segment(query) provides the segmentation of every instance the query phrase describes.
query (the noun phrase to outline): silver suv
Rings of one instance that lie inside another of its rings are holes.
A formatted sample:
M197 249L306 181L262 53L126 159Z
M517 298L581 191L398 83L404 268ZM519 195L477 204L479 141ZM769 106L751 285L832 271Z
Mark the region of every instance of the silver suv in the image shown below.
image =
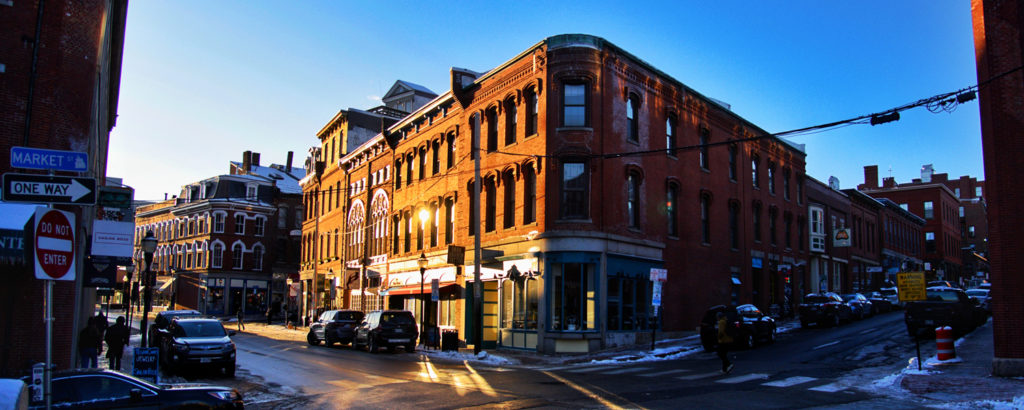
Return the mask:
M236 366L236 347L230 338L236 332L226 330L218 319L204 318L179 318L172 321L165 331L169 334L162 339L162 343L160 347L160 356L169 370L175 370L187 367L203 367L216 368L223 371L228 377L234 377Z

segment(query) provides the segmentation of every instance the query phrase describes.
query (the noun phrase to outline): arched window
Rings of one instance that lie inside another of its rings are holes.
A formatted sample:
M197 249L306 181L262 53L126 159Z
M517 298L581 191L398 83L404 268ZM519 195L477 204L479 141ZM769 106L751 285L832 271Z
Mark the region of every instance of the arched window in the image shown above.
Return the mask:
M492 107L485 110L487 139L486 142L486 148L489 153L497 150L498 140L497 108Z
M363 233L365 229L365 216L366 214L363 202L358 200L351 205L348 216L346 229L348 230L346 237L348 237L346 259L356 259L362 256Z
M667 227L667 234L670 236L678 237L678 197L679 187L674 183L670 183L667 188L666 197Z
M502 175L504 211L503 226L505 228L512 228L515 224L515 186L516 184L514 172L513 170L507 170Z
M759 159L758 155L752 155L751 160L752 185L755 188L759 188L760 186Z
M675 148L676 146L676 118L672 115L668 115L666 119L666 153L671 156L676 156Z
M389 199L385 191L380 190L375 194L371 204L371 222L373 238L370 248L370 254L374 255L387 253L386 246L389 229L387 224L390 208Z
M523 225L534 223L536 219L536 174L533 163L530 163L523 167L523 179L524 183L523 192Z
M701 127L700 131L699 142L700 147L699 150L699 164L702 169L706 170L710 170L709 162L710 164L709 158L708 145L710 141L710 133L709 129L705 127Z
M484 216L485 232L491 232L495 230L496 226L496 182L494 177L492 176L484 178L484 190L486 197L484 204L485 208Z
M515 97L510 97L504 101L505 139L505 145L510 145L516 143L517 113L517 107L515 101Z
M627 100L626 114L627 124L627 131L628 133L627 137L629 141L638 142L639 140L639 123L638 125L639 117L639 98L633 94L631 94Z
M536 134L538 130L538 115L539 109L538 105L539 103L536 89L531 87L525 93L526 116L525 127L525 134L528 136Z
M640 199L641 177L638 171L629 171L627 178L627 202L626 207L628 214L628 223L631 228L640 228Z
M235 244L232 248L232 252L233 264L232 268L238 270L243 268L243 248L241 244Z
M214 268L221 268L223 263L223 254L224 246L216 242L213 246L211 254L211 266Z
M262 271L263 262L264 250L262 246L258 245L253 248L253 270L258 271Z
M456 149L455 134L454 132L449 132L446 137L446 166L449 170L454 166Z

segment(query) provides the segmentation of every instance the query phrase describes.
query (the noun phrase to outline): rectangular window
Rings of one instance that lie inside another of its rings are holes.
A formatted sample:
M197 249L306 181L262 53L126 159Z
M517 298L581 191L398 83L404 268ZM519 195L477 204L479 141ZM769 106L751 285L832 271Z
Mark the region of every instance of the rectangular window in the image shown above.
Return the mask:
M707 128L702 128L700 132L699 141L699 164L701 168L705 170L709 170L709 152L708 148L709 138L709 132Z
M627 100L626 115L627 123L628 141L639 142L639 133L638 116L639 102L637 97L631 95Z
M562 217L572 219L582 219L587 217L588 208L587 203L588 175L586 171L586 164L582 162L564 162L562 169Z
M239 234L240 235L244 234L245 230L245 225L244 223L245 219L244 215L236 215L235 218L235 228L234 230L235 234Z
M982 187L978 186L976 187L975 188L975 192L974 196L979 198L982 197Z
M455 158L456 146L454 133L448 133L446 140L446 168L450 169L454 166Z
M530 224L536 221L536 208L535 204L536 200L536 175L532 164L528 164L524 169L523 176L524 185L523 224Z
M587 114L586 105L586 85L581 83L574 84L570 83L563 84L563 125L567 127L585 127Z
M737 175L737 157L738 149L734 146L729 146L729 179L732 181L736 181Z
M429 222L430 226L430 246L435 248L438 244L439 228L439 217L440 208L435 204L431 204L431 209L433 210L431 218Z
M412 234L413 226L414 222L412 216L411 211L406 211L404 217L406 224L404 235L404 252L411 252Z
M758 158L755 156L751 161L752 184L754 188L760 188L760 182L758 164Z
M628 222L630 227L638 228L640 223L640 206L639 202L640 198L640 180L639 175L631 172L627 179L627 202Z
M434 141L432 144L432 174L435 175L440 172L440 145L441 145L440 141Z
M770 161L767 168L768 190L770 194L775 194L776 190L775 189L775 166Z
M257 218L255 221L255 227L254 232L255 236L262 236L264 235L265 225L265 221L267 221L263 218Z
M449 198L445 200L445 245L453 243L454 236L455 222L455 217L454 200Z
M504 174L503 186L503 200L504 204L503 227L507 229L515 226L515 187L516 181L511 171Z
M675 118L669 116L666 120L666 153L672 156L676 156L676 153L674 149L676 146L676 133Z
M965 208L962 206L960 206L959 209L959 216L960 218L964 218L965 216Z
M936 253L935 232L925 232L925 253Z
M905 211L909 211L909 205L906 203L901 203L900 205L899 203L899 207Z
M597 289L595 277L595 269L593 264L573 263L566 263L562 264L552 264L552 308L550 324L552 331L583 331L596 330L597 302Z
M933 201L924 201L923 205L924 209L924 218L927 219L933 219L934 217Z
M505 145L510 145L516 143L517 113L517 108L514 97L505 101Z
M789 170L785 171L784 170L783 178L784 188L783 186L784 195L784 199L786 200L790 200L790 175L788 171Z
M400 216L397 215L392 218L392 252L396 254L400 252L400 245L401 229L402 225Z
M496 227L496 205L497 200L496 193L496 181L492 178L488 178L484 180L484 189L486 197L486 201L483 203L485 206L485 232L493 232Z
M960 188L956 188L955 187L954 192L956 198L960 198L961 196L961 192Z
M975 238L976 234L975 226L972 225L968 227L968 237L971 238Z
M539 300L539 281L524 278L503 281L503 302L502 327L516 329L537 329L537 323Z
M487 133L487 144L486 148L489 153L497 150L498 140L498 135L497 112L496 108L491 108L486 111Z
M410 186L413 181L414 165L415 154L410 154L406 156L407 161L406 162L406 186Z
M427 151L428 152L426 147L422 147L419 149L418 168L419 180L423 180L426 175Z
M535 89L530 89L526 95L526 132L525 130L527 136L533 135L538 132L538 118L539 106L538 108L539 101Z

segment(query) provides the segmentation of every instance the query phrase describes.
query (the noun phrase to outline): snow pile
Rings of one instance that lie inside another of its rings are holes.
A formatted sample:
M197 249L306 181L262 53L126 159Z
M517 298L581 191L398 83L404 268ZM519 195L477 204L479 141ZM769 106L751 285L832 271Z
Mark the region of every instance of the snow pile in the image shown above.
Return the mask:
M494 366L509 365L513 365L518 364L518 361L481 351L479 355L475 355L471 353L465 353L457 351L420 350L419 350L418 352L432 358L454 361L463 361Z

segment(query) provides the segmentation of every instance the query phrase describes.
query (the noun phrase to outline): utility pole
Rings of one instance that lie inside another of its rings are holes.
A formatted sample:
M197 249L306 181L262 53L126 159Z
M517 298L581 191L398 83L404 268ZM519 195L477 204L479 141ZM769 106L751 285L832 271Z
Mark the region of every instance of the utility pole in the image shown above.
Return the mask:
M482 302L483 292L481 280L481 234L480 195L481 191L480 158L480 116L476 115L473 121L471 133L472 137L472 153L474 160L473 214L475 219L471 223L475 225L474 234L474 274L473 291L474 297L473 301L474 341L474 354L479 354L482 349L482 334Z

